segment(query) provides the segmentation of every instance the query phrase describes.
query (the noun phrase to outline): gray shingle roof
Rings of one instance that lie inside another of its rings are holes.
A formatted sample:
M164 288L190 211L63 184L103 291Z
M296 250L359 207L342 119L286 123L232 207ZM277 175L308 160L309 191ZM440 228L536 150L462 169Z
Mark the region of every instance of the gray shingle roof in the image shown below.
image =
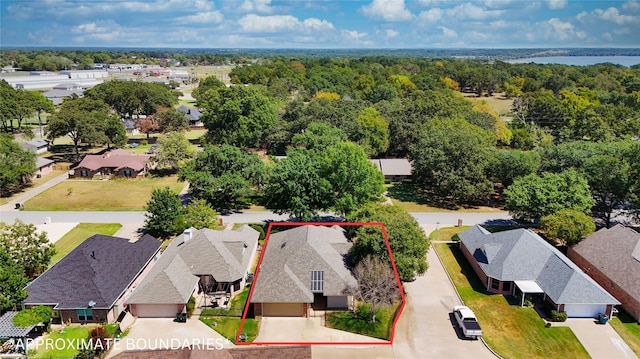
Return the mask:
M157 252L160 246L160 242L149 235L144 236L135 242L131 242L127 239L102 235L95 235L85 240L57 263L25 287L29 294L24 303L28 305L35 305L42 304L55 305L55 309L69 309L86 308L89 301L95 301L95 309L109 309Z
M162 304L185 303L198 281L198 275L212 275L217 282L233 282L243 278L251 265L250 261L257 246L259 232L246 225L236 230L215 230L207 229L197 230L191 227L192 238L185 242L183 233L176 237L163 252L158 261L128 299L128 303L135 304Z
M41 157L37 157L36 162L36 167L39 169L53 163L55 162L51 160L46 158Z
M255 284L255 288L252 297L252 302L313 302L313 294L311 290L311 271L324 271L323 292L324 296L336 296L345 295L345 289L356 286L356 280L345 263L348 250L351 246L340 227L332 227L308 225L286 230L270 235Z
M531 280L536 282L556 304L619 304L618 301L578 268L575 264L532 231L525 229L518 229L494 233L490 233L480 226L476 225L458 235L465 246L473 255L482 269L488 276L502 281Z
M0 339L5 338L22 338L28 335L35 326L36 325L32 325L27 327L16 327L13 323L13 319L18 312L16 311L9 311L0 317Z
M412 176L412 168L411 163L408 159L404 158L397 159L369 159L385 176Z
M188 118L190 122L198 122L200 118L201 114L201 111L193 107L185 106L186 105L182 105L177 108L177 110L183 112Z
M631 296L635 298L640 298L640 234L631 229L620 224L608 229L604 228L596 232L591 234L572 249L597 268Z

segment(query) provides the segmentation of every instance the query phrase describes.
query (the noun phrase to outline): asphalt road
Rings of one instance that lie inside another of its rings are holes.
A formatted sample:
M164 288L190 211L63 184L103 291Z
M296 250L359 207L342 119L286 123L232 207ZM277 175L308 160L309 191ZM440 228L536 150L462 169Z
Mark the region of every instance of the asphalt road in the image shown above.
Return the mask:
M0 221L11 223L17 218L27 223L39 224L44 222L46 217L51 217L52 222L76 222L99 223L120 223L124 224L135 223L143 224L145 217L145 212L105 212L91 211L73 212L51 211L14 211L0 211ZM416 212L410 214L421 224L438 224L442 227L456 225L459 219L463 221L463 225L486 224L508 220L512 217L506 212L467 213L447 212ZM252 223L270 220L280 221L289 219L289 215L280 215L269 212L246 212L244 213L235 213L221 216L225 223Z

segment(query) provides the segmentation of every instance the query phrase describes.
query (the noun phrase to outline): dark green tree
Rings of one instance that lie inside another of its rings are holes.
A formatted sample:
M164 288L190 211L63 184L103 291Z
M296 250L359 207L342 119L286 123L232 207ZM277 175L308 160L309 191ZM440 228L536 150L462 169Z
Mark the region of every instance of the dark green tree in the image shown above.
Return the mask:
M598 155L588 158L585 162L582 168L582 172L587 180L593 197L595 201L595 205L592 210L594 216L603 220L608 229L612 224L612 219L616 210L624 209L629 207L634 179L633 179L630 165L624 155L625 153L621 151L617 156L613 155Z
M451 119L445 120L437 119L428 122L421 134L417 144L412 147L410 157L413 162L413 180L421 189L436 196L442 201L446 202L450 201L457 205L477 202L486 199L493 189L493 185L487 177L487 170L495 142L495 137L491 132L485 131L461 119Z
M126 129L123 122L114 114L109 114L105 122L104 133L107 143L107 149L110 150L112 145L117 148L121 148L125 146L127 142L127 136Z
M11 309L27 297L28 293L23 289L27 284L27 278L22 270L6 252L4 248L0 247L0 312Z
M296 148L304 148L309 150L313 149L322 150L347 140L347 136L343 131L326 123L315 123L310 123L304 131L293 136L292 142L292 146Z
M36 170L36 157L35 153L23 149L14 141L12 136L8 134L0 134L0 194L4 197L16 191L28 182L33 174Z
M264 95L258 90L252 87L234 86L229 88L221 89L219 97L203 105L205 110L201 118L208 131L207 138L211 144L228 144L244 148L261 148L266 146L266 138L278 120L278 114L277 109L273 101Z
M401 281L414 281L417 275L425 274L428 267L426 256L429 246L429 240L415 219L406 211L395 206L390 206L371 203L350 214L345 219L350 222L380 222L384 224L388 237L389 243ZM379 227L371 226L354 227L355 231L351 234L355 237L354 244L350 251L355 262L358 263L370 255L388 260L389 256L384 238Z
M207 228L211 229L215 229L218 227L217 218L218 213L203 199L193 199L185 208L184 223L184 227L187 228L193 227L197 229Z
M588 183L579 173L572 169L559 174L545 173L541 176L533 174L517 179L504 191L505 201L505 209L509 210L515 218L527 220L534 220L561 210L570 209L586 213L590 212L595 203L591 195Z
M595 231L596 227L591 217L582 212L573 210L562 210L542 217L540 221L540 227L548 237L561 240L568 245L577 244L587 235Z
M184 229L183 218L184 209L179 198L178 194L174 193L168 186L164 188L158 188L153 190L151 198L147 204L147 210L145 223L145 227L148 233L158 238L167 238L180 232Z
M491 174L492 180L502 183L503 187L508 187L513 183L514 179L531 174L536 173L540 166L541 160L540 154L536 151L506 150L496 150L494 156L488 169Z
M164 109L159 109L156 116L156 120L160 130L165 133L168 132L183 131L188 130L189 126L189 121L184 113L174 108L162 108Z
M249 205L252 196L259 193L261 187L266 181L266 167L257 155L245 152L236 147L228 145L218 146L206 146L204 151L198 154L196 158L182 167L179 172L179 179L189 181L190 185L189 190L194 197L204 199L215 209L219 211L244 209Z

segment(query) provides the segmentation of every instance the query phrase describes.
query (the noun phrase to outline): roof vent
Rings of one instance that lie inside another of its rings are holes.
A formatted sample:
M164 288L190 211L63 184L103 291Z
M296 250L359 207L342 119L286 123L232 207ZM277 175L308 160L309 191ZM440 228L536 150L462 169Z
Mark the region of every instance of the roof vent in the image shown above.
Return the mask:
M183 241L186 242L193 238L193 233L190 227L189 229L185 229L183 233Z

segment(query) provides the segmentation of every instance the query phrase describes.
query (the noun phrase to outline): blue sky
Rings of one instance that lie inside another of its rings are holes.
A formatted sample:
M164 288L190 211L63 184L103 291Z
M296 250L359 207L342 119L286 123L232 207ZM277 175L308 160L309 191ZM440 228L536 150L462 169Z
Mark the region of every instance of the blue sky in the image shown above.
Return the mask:
M341 1L319 0L283 1L271 0L140 0L134 1L112 0L0 0L0 46L42 46L224 48L496 48L549 47L640 47L640 0L605 1L539 0L489 0L479 1L451 0L393 0Z

